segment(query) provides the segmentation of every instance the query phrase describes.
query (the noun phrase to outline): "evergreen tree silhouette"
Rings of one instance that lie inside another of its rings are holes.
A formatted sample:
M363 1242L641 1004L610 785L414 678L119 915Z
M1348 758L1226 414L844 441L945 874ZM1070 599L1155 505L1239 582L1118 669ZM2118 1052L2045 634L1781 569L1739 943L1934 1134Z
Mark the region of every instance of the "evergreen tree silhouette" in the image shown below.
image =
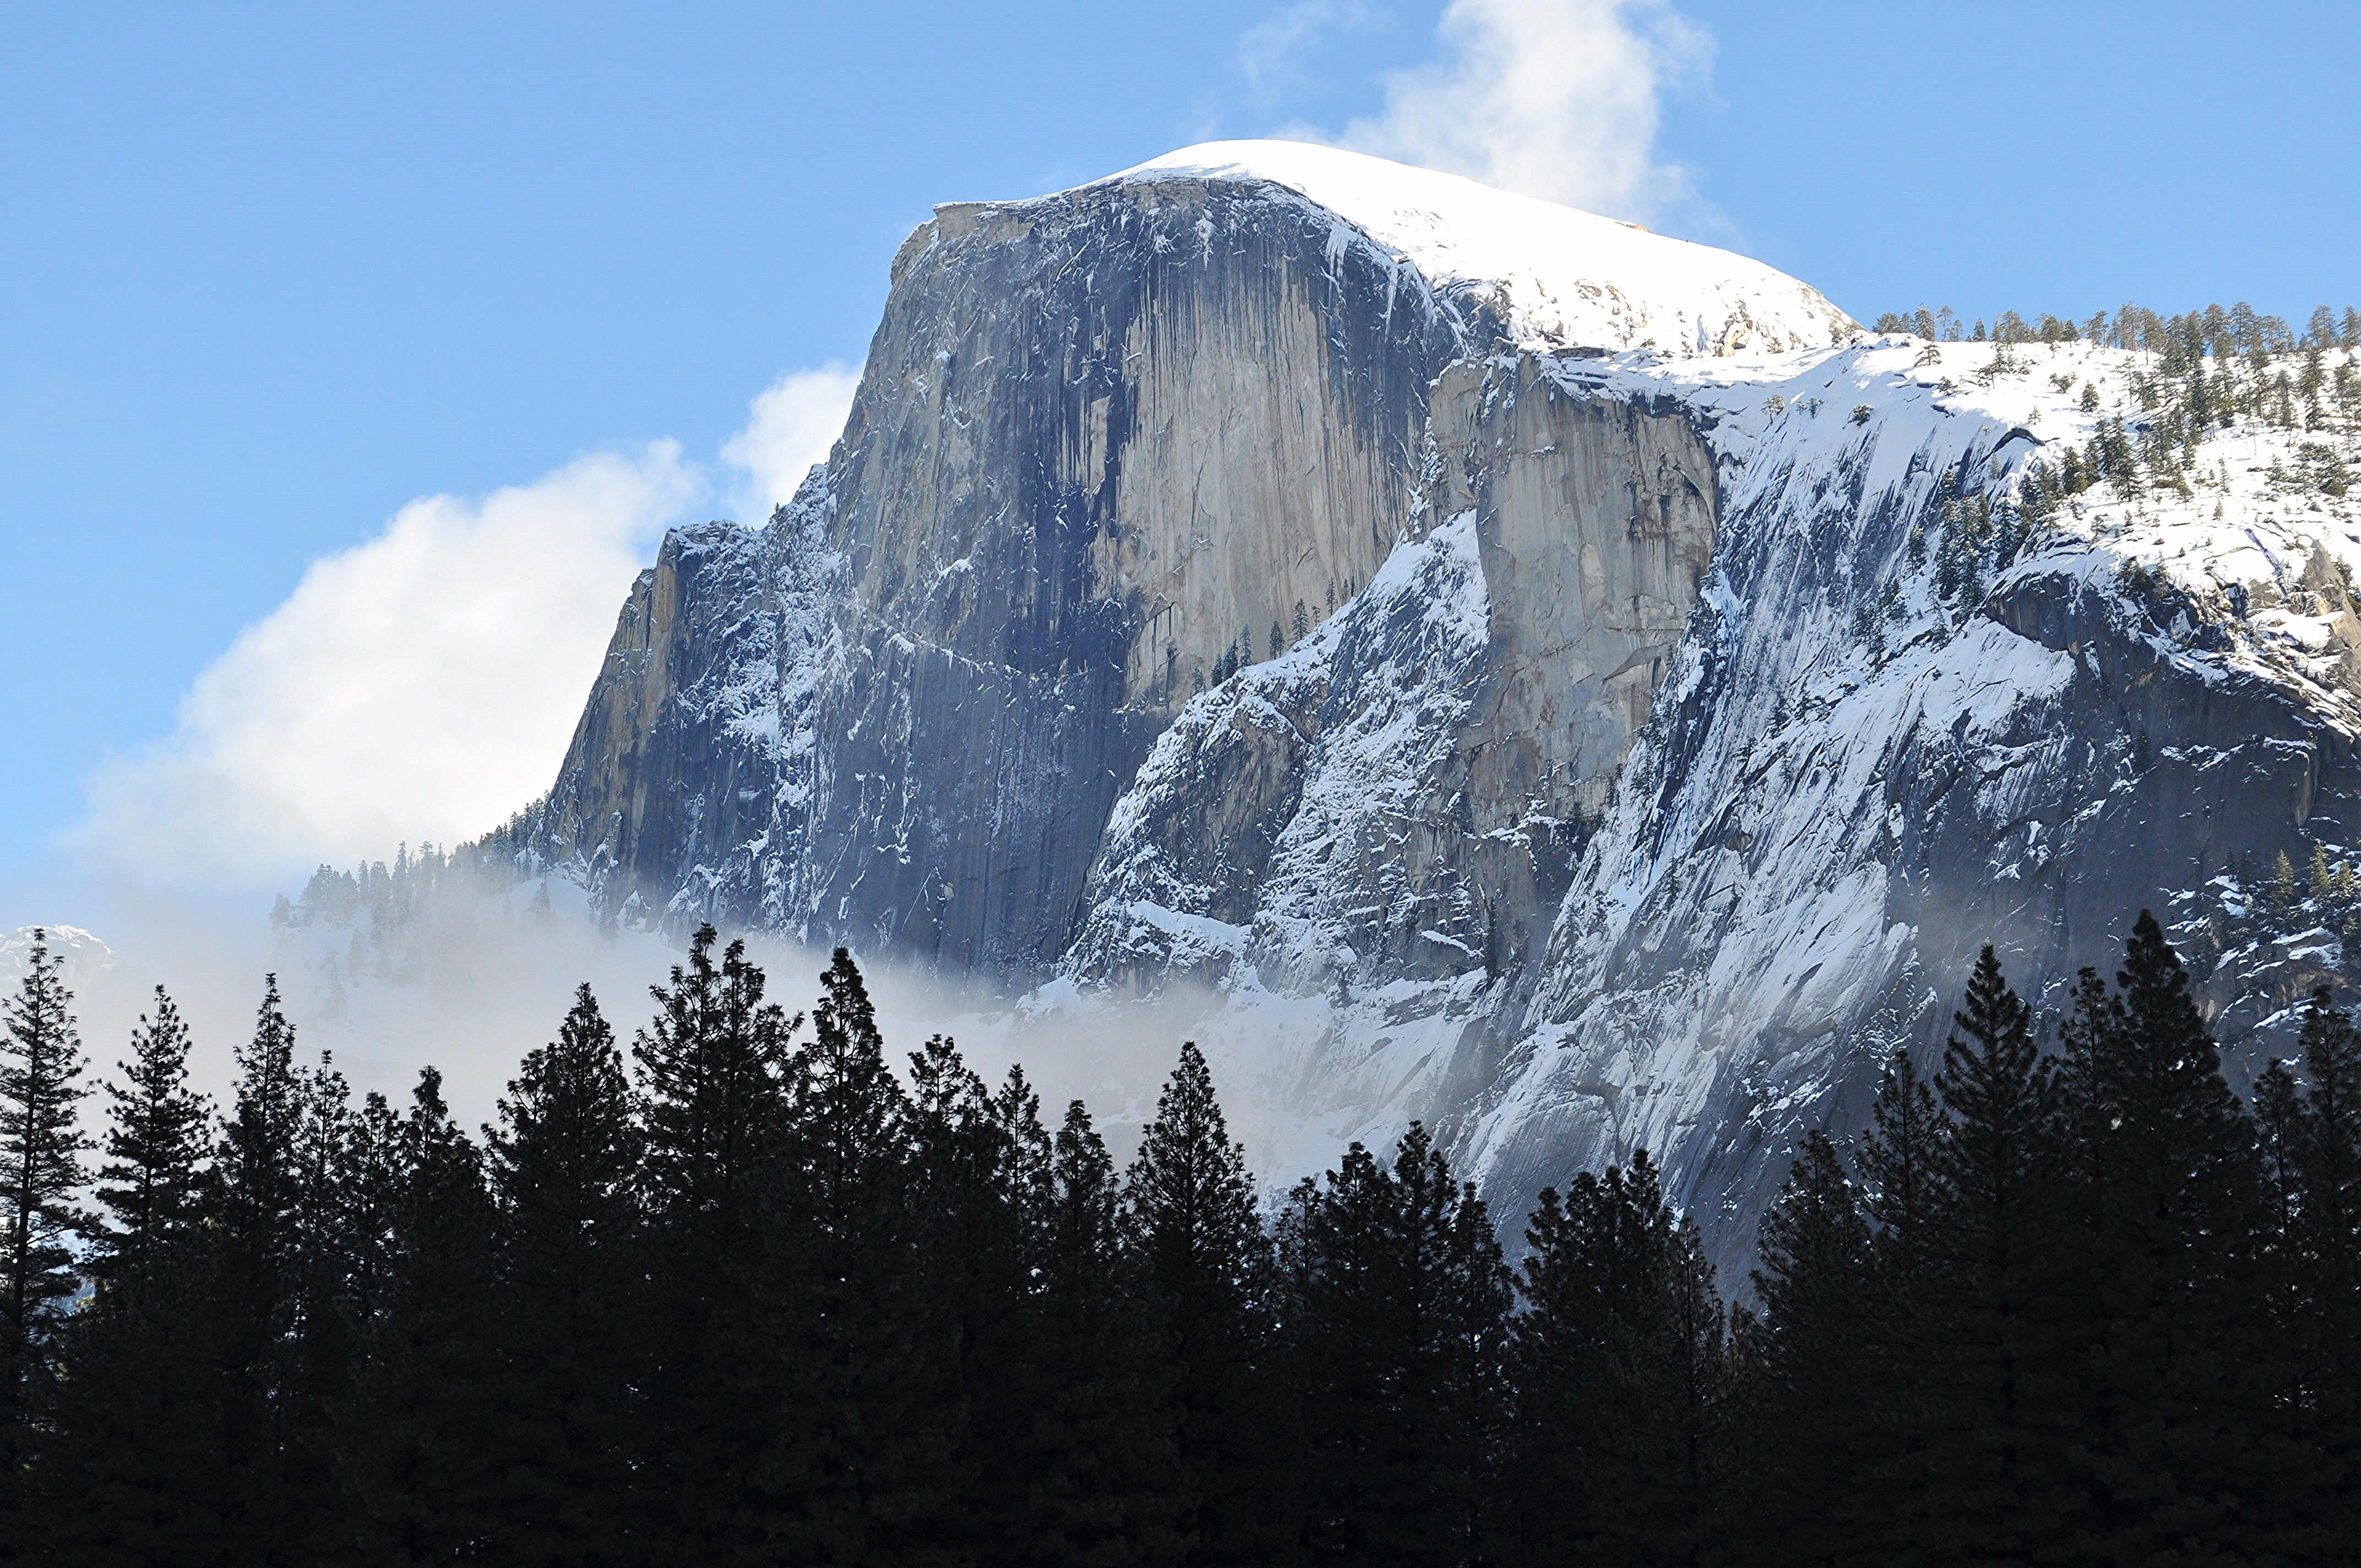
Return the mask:
M321 1492L296 1458L292 1344L300 1325L302 1252L298 1234L303 1198L298 1154L306 1110L306 1092L294 1063L295 1031L285 1016L275 976L269 976L252 1039L236 1054L238 1073L215 1162L207 1207L218 1231L219 1259L211 1307L217 1315L223 1371L222 1467L229 1482L223 1494L224 1530L239 1541L249 1562L287 1568L309 1561Z
M485 1310L492 1282L492 1210L478 1151L448 1114L438 1072L423 1069L399 1128L385 1276L360 1337L361 1365L340 1447L346 1487L358 1502L355 1532L364 1559L409 1563L454 1561L484 1549L499 1528L495 1418L501 1410L491 1321Z
M2035 1042L2030 1010L2009 987L1993 948L1985 945L1974 968L1934 1089L1946 1114L1935 1149L1931 1277L1936 1283L1929 1440L1934 1493L1929 1508L1934 1534L1982 1560L2021 1561L2068 1529L2072 1509L2059 1486L2064 1474L2065 1393L2059 1376L2061 1325L2057 1309L2066 1267L2055 1219L2065 1172L2056 1144L2057 1102L2050 1072Z
M1752 1338L1757 1379L1750 1418L1758 1436L1749 1455L1752 1478L1744 1490L1750 1538L1768 1562L1829 1564L1855 1559L1861 1541L1874 1537L1868 1517L1884 1500L1870 1484L1880 1456L1872 1426L1879 1366L1860 1332L1872 1299L1870 1227L1861 1199L1828 1135L1810 1132L1763 1223L1759 1266L1752 1277L1762 1313Z
M1015 1440L1012 1470L1021 1477L1009 1552L988 1560L1060 1565L1105 1564L1106 1568L1173 1563L1181 1558L1174 1429L1149 1319L1130 1284L1119 1221L1120 1190L1112 1160L1082 1101L1071 1104L1052 1144L1040 1245L1037 1400Z
M1184 1519L1191 1564L1224 1565L1268 1560L1295 1531L1283 1503L1284 1480L1269 1449L1271 1386L1260 1376L1268 1348L1261 1299L1268 1269L1268 1248L1242 1147L1231 1141L1202 1052L1190 1041L1167 1084L1124 1184L1125 1223L1140 1284L1167 1357L1180 1479L1188 1498Z
M2361 1387L2354 1347L2361 1326L2361 1301L2356 1301L2356 1091L2361 1091L2361 1037L2323 986L2316 989L2306 1010L2301 1037L2305 1085L2275 1061L2257 1082L2253 1113L2259 1137L2262 1224L2258 1291L2268 1307L2266 1337L2247 1331L2243 1341L2262 1364L2276 1448L2267 1462L2291 1495L2281 1511L2280 1546L2294 1555L2329 1551L2330 1543L2361 1539L2361 1511L2353 1499L2353 1483L2361 1471Z
M1508 1367L1509 1324L1515 1302L1514 1276L1505 1263L1494 1221L1475 1183L1463 1181L1451 1206L1441 1275L1433 1442L1442 1458L1436 1503L1444 1559L1472 1563L1495 1560L1507 1533L1499 1495L1513 1403Z
M2361 1464L2361 1034L2323 988L2315 992L2304 1022L2301 1039L2307 1084L2305 1118L2295 1155L2300 1178L2302 1258L2316 1326L2310 1347L2322 1436L2345 1475Z
M911 1057L909 1212L912 1217L919 1293L934 1310L920 1331L940 1346L936 1386L922 1396L946 1417L947 1463L927 1479L931 1492L926 1527L944 1551L1016 1529L1010 1495L1027 1480L1009 1463L1022 1438L1023 1413L1038 1397L1032 1293L1039 1255L1038 1228L1046 1213L1049 1144L1038 1120L1038 1101L1017 1071L995 1096L964 1061L951 1038L938 1034Z
M230 1482L224 1466L218 1257L201 1210L206 1194L206 1107L186 1086L187 1031L160 987L154 1014L141 1018L120 1082L112 1083L98 1192L110 1221L95 1239L96 1295L69 1324L60 1351L64 1375L50 1389L38 1479L49 1521L47 1549L57 1561L207 1564L242 1562L246 1542L229 1534L221 1504Z
M132 1058L119 1065L120 1081L107 1082L108 1123L96 1194L109 1219L93 1235L93 1268L102 1279L117 1279L139 1273L163 1250L182 1239L196 1218L206 1157L211 1107L203 1097L188 1089L189 1034L171 998L159 984L156 989L153 1016L143 1014L132 1036Z
M639 1142L620 1055L590 987L584 983L553 1042L528 1053L499 1103L499 1125L486 1131L486 1161L496 1212L492 1288L487 1308L499 1345L500 1430L508 1458L498 1497L500 1539L518 1563L585 1564L625 1562L623 1502L629 1488L637 1342L631 1327L644 1310L631 1270L638 1217L633 1185Z
M1876 1361L1875 1398L1866 1415L1879 1461L1875 1478L1889 1501L1879 1521L1887 1533L1887 1549L1898 1552L1933 1551L1938 1530L1926 1517L1932 1479L1929 1420L1939 1287L1934 1269L1934 1224L1939 1203L1938 1150L1950 1129L1906 1046L1894 1050L1888 1063L1858 1161L1872 1227L1870 1287L1861 1330Z
M1694 1228L1678 1221L1662 1196L1654 1165L1639 1150L1629 1167L1576 1175L1563 1197L1545 1190L1530 1222L1521 1288L1527 1306L1510 1326L1510 1352L1518 1408L1509 1483L1517 1556L1539 1560L1686 1561L1710 1535L1729 1403L1721 1314Z
M849 952L839 948L822 977L811 1042L796 1056L792 1072L791 1210L785 1232L791 1258L793 1398L798 1410L792 1474L801 1499L804 1549L822 1562L878 1559L930 1549L961 1487L951 1471L961 1415L939 1398L956 1387L956 1346L935 1303L925 1298L910 1198L913 1109L890 1070L865 981Z
M2240 1496L2267 1493L2253 1453L2252 1387L2239 1357L2237 1321L2249 1277L2249 1237L2260 1211L2252 1130L2219 1072L2217 1052L2189 991L2187 976L2150 913L2136 921L2114 993L2096 1005L2094 976L2085 980L2068 1034L2062 1073L2069 1119L2082 1154L2069 1255L2079 1258L2080 1442L2070 1450L2091 1515L2094 1547L2129 1558L2162 1556L2193 1537L2221 1541L2252 1534L2257 1529Z
M16 1512L21 1474L29 1451L28 1421L36 1386L47 1368L58 1326L78 1285L71 1238L89 1231L92 1222L75 1204L86 1177L83 1157L92 1146L76 1121L80 1102L89 1091L79 1081L84 1064L60 955L50 951L42 930L35 929L25 976L0 1013L5 1038L0 1038L0 1510Z
M791 1019L763 997L764 977L733 940L714 962L718 934L709 924L694 933L686 964L674 966L666 983L652 988L658 1013L635 1039L641 1150L640 1201L648 1220L640 1271L646 1278L642 1411L632 1473L639 1507L634 1527L643 1561L718 1563L764 1561L793 1519L793 1483L776 1468L789 1405L773 1320L774 1247L765 1212L782 1157Z

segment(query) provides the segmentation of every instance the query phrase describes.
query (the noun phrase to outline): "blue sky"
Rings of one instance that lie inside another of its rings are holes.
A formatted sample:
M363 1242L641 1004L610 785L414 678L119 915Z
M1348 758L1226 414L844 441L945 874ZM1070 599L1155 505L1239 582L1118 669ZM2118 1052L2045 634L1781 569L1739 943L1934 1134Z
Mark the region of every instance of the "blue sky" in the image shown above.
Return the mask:
M87 815L93 771L170 738L192 684L294 594L313 562L376 540L408 502L574 477L516 502L513 543L578 496L624 493L571 592L609 618L662 519L732 503L724 448L763 389L794 369L858 363L875 322L893 250L935 201L1030 194L1092 178L1193 140L1298 128L1330 136L1386 112L1390 74L1451 64L1436 4L1191 5L114 6L0 8L0 553L12 590L0 634L9 676L0 707L0 923L71 917L93 874L67 837ZM1655 126L1630 130L1653 170L1685 170L1690 196L1635 215L1785 268L1861 316L1926 302L1977 314L2245 300L2282 315L2361 300L2361 206L2350 199L2361 15L2347 6L1792 5L1532 0L1621 27L1653 48ZM472 503L413 521L419 551L492 527ZM389 728L422 724L416 685L384 699ZM325 598L280 641L348 613ZM433 602L436 579L413 574L403 603ZM207 703L242 701L240 679L217 678Z

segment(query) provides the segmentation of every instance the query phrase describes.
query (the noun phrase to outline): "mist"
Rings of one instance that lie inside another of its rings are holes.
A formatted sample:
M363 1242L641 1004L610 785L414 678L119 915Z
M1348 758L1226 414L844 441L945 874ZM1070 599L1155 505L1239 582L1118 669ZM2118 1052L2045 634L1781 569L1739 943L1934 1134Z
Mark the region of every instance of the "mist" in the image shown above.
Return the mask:
M467 1127L489 1124L523 1055L553 1037L580 983L589 983L625 1052L655 1011L650 993L685 957L685 939L598 918L580 888L557 877L522 877L427 850L342 872L323 868L307 887L275 895L248 889L198 897L145 887L114 889L85 928L69 922L49 926L50 948L63 955L93 1087L117 1077L134 1027L161 984L190 1024L193 1085L225 1107L236 1079L236 1052L252 1035L267 977L275 975L303 1064L327 1058L357 1096L375 1091L405 1104L423 1068L437 1068L454 1113ZM1053 1127L1071 1100L1084 1101L1117 1159L1128 1159L1184 1040L1198 1040L1213 1066L1231 1129L1268 1189L1331 1165L1348 1136L1378 1134L1349 1114L1334 1126L1295 1109L1293 1088L1304 1052L1334 1025L1323 1005L1262 997L1257 1004L1182 982L1150 999L1093 999L1056 984L1027 994L946 982L917 967L856 954L874 1001L890 1065L906 1076L909 1056L935 1033L953 1036L972 1068L995 1086L1020 1067ZM830 954L764 932L730 932L768 975L768 995L792 1014L808 1013ZM29 925L0 942L0 984L14 989L29 946ZM104 1121L104 1091L85 1101L84 1118L94 1134Z

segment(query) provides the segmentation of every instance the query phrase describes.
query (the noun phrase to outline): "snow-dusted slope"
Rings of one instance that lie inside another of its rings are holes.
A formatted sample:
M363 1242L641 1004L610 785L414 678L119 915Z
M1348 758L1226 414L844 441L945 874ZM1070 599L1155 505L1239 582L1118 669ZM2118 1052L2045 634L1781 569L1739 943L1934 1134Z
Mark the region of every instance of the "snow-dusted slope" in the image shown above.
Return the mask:
M1437 290L1471 290L1495 295L1520 346L1561 350L1577 347L1646 348L1675 356L1824 347L1851 329L1850 319L1809 286L1748 258L1651 233L1640 227L1447 174L1316 144L1275 139L1199 143L1113 176L1107 183L1154 188L1181 178L1265 184L1285 189L1348 224Z
M1567 1156L1645 1145L1674 1154L1686 1196L1727 1218L1725 1251L1738 1251L1792 1141L1814 1122L1857 1125L1884 1051L1938 1040L1975 944L1993 939L2029 987L2108 959L2139 905L2167 913L2228 865L2323 839L2341 850L2356 803L2348 598L2334 561L2356 553L2352 516L2340 502L2271 481L2275 455L2312 438L2246 426L2200 436L2186 497L2135 480L2087 490L2028 530L2024 471L2091 440L2103 419L2142 420L2144 365L2122 351L2026 347L1997 373L1989 345L1864 346L1686 393L1730 467L1728 520L1708 597L1560 914L1537 984L1470 1135L1479 1162L1513 1183L1543 1180ZM1991 506L1981 545L1959 544Z
M1494 365L1472 404L1476 431L1428 466L1477 480L1429 488L1452 501L1451 525L1401 546L1381 584L1468 559L1436 602L1488 602L1488 640L1449 653L1381 630L1403 618L1375 586L1326 638L1198 698L1160 741L1107 835L1108 896L1070 960L1080 994L1173 972L1214 976L1233 1000L1231 1050L1267 1039L1328 1135L1382 1138L1413 1114L1448 1123L1473 1168L1510 1195L1647 1146L1736 1268L1794 1142L1812 1124L1857 1125L1887 1051L1938 1043L1974 947L1992 939L2028 987L2108 958L2140 905L2175 919L2241 1059L2264 1047L2243 1031L2344 965L2334 931L2298 932L2277 948L2231 929L2256 895L2224 871L2318 847L2330 864L2358 861L2361 629L2348 587L2361 538L2322 434L2247 422L2198 433L2173 483L2134 475L2043 505L2028 497L2029 465L2057 468L2124 421L2137 441L2156 395L2145 356L2071 344L2014 349L1889 339L1834 351L1689 362L1530 358ZM1506 549L1536 470L1586 582L1605 569L1566 463L1575 409L1618 411L1631 422L1675 408L1711 448L1719 499L1712 560L1596 816L1565 800L1467 789L1469 763L1502 737L1473 719L1509 691L1576 691L1583 643L1554 637L1543 659L1510 657L1536 609L1515 604L1534 553ZM1504 839L1542 849L1554 835L1579 850L1531 953L1500 939ZM1176 808L1280 772L1256 835L1280 849L1239 878L1222 852L1241 841ZM1392 716L1424 714L1457 734L1446 748ZM1331 745L1389 724L1403 743ZM1437 391L1436 429L1461 406Z

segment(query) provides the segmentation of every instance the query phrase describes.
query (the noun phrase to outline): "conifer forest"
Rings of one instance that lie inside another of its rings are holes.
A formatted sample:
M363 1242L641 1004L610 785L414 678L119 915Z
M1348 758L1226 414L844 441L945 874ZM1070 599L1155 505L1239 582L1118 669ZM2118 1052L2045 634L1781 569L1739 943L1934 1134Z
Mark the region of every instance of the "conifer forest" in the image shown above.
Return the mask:
M41 949L6 1010L0 1218L5 1223L5 1551L36 1563L1556 1564L2322 1563L2361 1552L2361 1034L2323 991L2310 1003L2299 1059L2271 1066L2247 1104L2231 1092L2179 957L2143 914L2112 979L2083 970L2060 1017L2036 1017L1988 948L1965 983L1938 1061L1894 1056L1864 1138L1805 1140L1746 1280L1716 1280L1643 1150L1615 1168L1574 1171L1505 1227L1420 1128L1274 1196L1247 1170L1201 1053L1185 1044L1131 1161L1120 1169L1082 1102L1046 1115L1020 1071L989 1085L939 1036L895 1064L855 962L839 949L807 1015L785 1011L741 948L702 929L626 1044L586 985L550 1041L525 1057L480 1135L456 1125L431 1069L399 1108L305 1059L272 984L225 1105L188 1088L189 1032L163 992L103 1082L79 1041L59 958ZM96 1092L104 1134L77 1131Z

